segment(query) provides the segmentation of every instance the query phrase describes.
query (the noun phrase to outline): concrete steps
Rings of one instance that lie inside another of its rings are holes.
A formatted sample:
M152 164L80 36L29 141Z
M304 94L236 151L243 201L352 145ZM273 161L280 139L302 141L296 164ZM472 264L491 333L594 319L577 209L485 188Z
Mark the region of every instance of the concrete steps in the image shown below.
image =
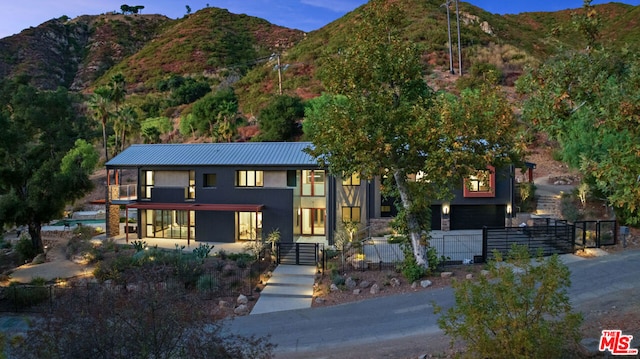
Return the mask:
M561 218L560 203L560 197L556 195L541 195L537 196L537 200L536 215L541 217L556 218Z

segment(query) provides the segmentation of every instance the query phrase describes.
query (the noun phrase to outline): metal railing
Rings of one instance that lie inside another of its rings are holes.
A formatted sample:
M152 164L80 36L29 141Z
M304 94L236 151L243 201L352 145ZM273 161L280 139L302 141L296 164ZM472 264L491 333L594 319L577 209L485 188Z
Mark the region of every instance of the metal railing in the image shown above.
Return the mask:
M109 185L109 196L110 201L131 201L137 199L137 184L130 184L128 185Z

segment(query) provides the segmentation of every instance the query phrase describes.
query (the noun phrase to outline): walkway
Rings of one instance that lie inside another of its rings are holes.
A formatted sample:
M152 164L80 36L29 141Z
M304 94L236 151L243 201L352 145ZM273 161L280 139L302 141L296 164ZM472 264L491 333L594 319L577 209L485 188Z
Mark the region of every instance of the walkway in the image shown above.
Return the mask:
M316 266L286 265L278 265L272 274L250 314L258 314L290 310L310 308L312 303L314 285L316 270Z

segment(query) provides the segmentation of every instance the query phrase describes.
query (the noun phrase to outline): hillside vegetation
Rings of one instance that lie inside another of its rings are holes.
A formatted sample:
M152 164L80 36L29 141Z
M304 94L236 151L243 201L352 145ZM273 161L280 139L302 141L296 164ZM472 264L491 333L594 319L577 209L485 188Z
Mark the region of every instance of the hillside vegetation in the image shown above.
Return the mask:
M271 24L265 20L209 7L175 20L161 15L128 15L111 13L74 18L60 17L0 40L0 77L6 86L27 86L46 91L66 88L75 95L72 110L86 126L84 137L103 148L102 158L111 158L132 143L236 141L260 140L289 141L304 138L305 106L325 92L326 78L337 70L328 65L371 34L358 32L374 2L399 9L393 29L399 41L415 46L421 76L431 89L459 96L485 85L500 86L515 113L526 145L532 145L537 138L549 138L557 157L585 174L597 195L626 210L624 217L640 221L635 199L640 197L640 191L633 187L637 177L620 178L615 181L627 184L624 188L610 181L616 174L640 173L632 155L637 138L635 122L639 116L636 96L640 29L640 7L614 3L606 4L565 11L496 15L464 2L459 3L461 54L458 54L455 7L450 8L453 45L448 44L447 11L440 0L373 0L318 30L308 33ZM6 119L13 121L16 115L10 99L1 99ZM461 55L462 75L457 65ZM592 153L590 163L583 154Z

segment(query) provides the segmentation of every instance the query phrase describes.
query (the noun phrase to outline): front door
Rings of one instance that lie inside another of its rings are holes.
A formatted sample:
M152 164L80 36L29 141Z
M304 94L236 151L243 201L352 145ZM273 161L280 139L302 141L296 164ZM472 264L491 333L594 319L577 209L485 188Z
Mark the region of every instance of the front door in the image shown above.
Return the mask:
M302 220L302 235L325 235L325 222L326 210L323 208L303 208L301 212Z

